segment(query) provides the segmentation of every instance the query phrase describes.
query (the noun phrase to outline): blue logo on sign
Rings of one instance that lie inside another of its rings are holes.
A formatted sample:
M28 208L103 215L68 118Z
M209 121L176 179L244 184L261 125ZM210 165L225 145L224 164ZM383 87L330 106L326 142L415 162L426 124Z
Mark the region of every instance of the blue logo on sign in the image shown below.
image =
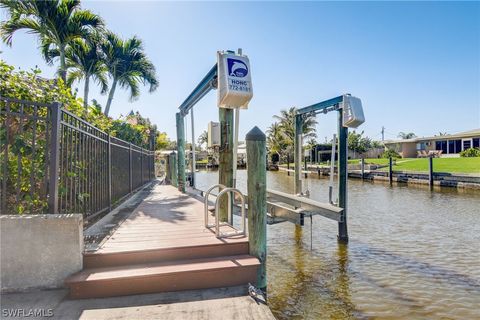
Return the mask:
M240 60L229 58L227 58L228 72L229 76L237 77L242 78L248 75L248 69L245 63Z

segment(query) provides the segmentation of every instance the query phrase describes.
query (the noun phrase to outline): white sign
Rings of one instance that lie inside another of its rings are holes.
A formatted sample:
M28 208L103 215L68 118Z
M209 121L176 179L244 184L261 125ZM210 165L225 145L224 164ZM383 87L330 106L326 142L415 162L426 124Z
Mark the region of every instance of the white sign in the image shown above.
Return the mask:
M237 55L233 53L227 53L218 51L217 55L218 91L217 95L219 107L233 109L238 108L247 109L249 103L253 96L250 68L249 60L247 56L241 55Z

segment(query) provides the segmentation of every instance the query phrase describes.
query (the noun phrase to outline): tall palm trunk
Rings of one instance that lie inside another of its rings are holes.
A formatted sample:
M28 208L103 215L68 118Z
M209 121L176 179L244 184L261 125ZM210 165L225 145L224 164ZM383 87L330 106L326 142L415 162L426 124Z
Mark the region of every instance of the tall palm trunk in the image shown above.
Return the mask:
M60 68L59 72L60 76L64 83L66 83L66 60L65 51L65 47L66 46L63 45L59 46L60 62Z
M114 79L112 86L110 90L106 106L105 111L105 115L108 116L110 108L112 102L116 87L117 81L117 79Z
M84 113L86 114L88 110L88 104L89 86L89 81L90 75L88 74L85 75L84 93Z

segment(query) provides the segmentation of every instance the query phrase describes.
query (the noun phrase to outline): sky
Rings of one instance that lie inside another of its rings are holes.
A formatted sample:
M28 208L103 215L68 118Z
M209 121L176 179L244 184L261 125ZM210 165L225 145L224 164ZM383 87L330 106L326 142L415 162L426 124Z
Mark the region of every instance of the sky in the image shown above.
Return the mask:
M175 117L178 107L215 63L217 50L235 50L240 47L250 59L254 96L248 109L240 112L240 141L254 125L265 131L274 120L272 116L292 106L304 107L348 92L362 100L366 122L357 129L373 139L381 140L381 126L385 126L385 139L395 139L399 132L413 132L419 136L430 136L443 132L452 133L480 128L480 2L188 2L128 1L82 1L82 7L103 16L109 29L125 38L136 35L144 41L146 52L155 65L160 85L157 91L151 94L144 87L138 100L130 103L128 91L117 89L110 114L115 117L137 110L153 122L172 139L176 140ZM47 66L42 59L38 49L38 39L33 35L20 32L14 35L12 48L0 43L1 59L21 69L42 68L44 77L54 77L57 65ZM216 91L212 91L194 107L196 138L206 129L209 121L218 121ZM336 116L332 113L317 116L318 142L329 140L336 130ZM91 89L91 96L104 105L108 97L100 94L98 86ZM190 117L188 117L187 142L191 141ZM79 83L79 96L83 97L83 83ZM2 21L7 17L5 12L1 12Z

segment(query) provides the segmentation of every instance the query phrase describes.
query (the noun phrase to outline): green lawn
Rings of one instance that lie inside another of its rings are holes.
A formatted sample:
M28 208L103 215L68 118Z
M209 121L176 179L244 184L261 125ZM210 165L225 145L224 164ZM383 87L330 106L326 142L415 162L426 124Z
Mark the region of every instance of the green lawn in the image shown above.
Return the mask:
M434 172L457 173L467 173L480 174L480 157L473 158L433 158L433 168ZM428 158L413 158L411 159L396 159L396 165L393 166L393 170L398 171L409 171L428 172ZM374 160L386 160L388 164L388 159L371 159ZM388 168L384 168L386 171Z
M433 161L434 170L435 172L480 174L480 157L474 158L434 158ZM407 171L428 172L428 158L407 158L405 159L396 159L396 165L393 166L393 170L398 171ZM371 159L365 159L365 163L383 165L388 165L390 159L378 158L373 158ZM349 164L359 164L361 160L357 159L352 160L348 160ZM293 162L290 167L291 169L295 168ZM381 169L382 170L388 170L388 167ZM286 167L286 163L281 165ZM303 162L302 167L303 169Z

